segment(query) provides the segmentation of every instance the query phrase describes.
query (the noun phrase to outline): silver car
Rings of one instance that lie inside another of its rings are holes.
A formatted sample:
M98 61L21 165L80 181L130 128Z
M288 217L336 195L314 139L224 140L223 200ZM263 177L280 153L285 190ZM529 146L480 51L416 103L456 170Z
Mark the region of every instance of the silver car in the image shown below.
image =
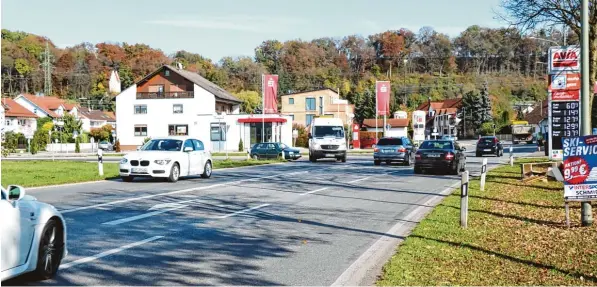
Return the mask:
M102 141L98 143L98 148L102 150L111 151L113 150L113 146L110 142L106 141Z

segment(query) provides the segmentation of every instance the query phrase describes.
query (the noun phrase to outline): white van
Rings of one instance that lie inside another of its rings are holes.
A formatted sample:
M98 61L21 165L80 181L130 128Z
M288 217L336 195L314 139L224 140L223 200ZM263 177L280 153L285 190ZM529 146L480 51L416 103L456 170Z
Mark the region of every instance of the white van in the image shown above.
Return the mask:
M314 162L321 158L334 158L338 161L346 162L346 154L347 150L346 141L346 136L342 120L338 118L314 118L311 124L309 134L309 161Z

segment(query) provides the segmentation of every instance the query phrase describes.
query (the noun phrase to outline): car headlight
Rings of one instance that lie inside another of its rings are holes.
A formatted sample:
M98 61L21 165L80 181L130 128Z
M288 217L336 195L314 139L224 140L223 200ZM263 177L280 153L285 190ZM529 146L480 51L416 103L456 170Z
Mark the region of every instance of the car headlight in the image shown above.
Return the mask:
M169 159L165 159L161 160L155 160L154 162L159 165L165 165L171 162L171 160Z
M316 149L320 149L320 145L318 144L313 144L313 148Z
M120 161L120 164L126 164L128 161L128 159L124 158L123 157Z
M339 148L342 149L346 149L346 143L343 142L339 144Z

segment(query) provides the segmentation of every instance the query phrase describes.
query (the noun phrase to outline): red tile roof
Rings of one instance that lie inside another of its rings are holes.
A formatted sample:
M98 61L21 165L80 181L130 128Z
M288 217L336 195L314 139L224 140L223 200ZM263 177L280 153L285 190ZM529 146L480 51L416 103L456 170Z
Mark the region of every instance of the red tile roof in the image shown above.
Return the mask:
M52 117L59 117L59 115L53 112L61 106L63 106L66 111L72 110L77 105L68 103L64 100L56 97L46 96L38 96L27 94L22 95L28 100L37 106L41 109L46 113Z
M82 117L92 120L107 121L108 121L112 119L111 117L100 110L90 110L86 108L81 107L79 110L79 116Z
M539 102L535 105L534 109L525 116L525 121L526 121L530 124L538 124L544 119L548 117L548 102L547 100Z
M391 119L387 119L386 122L388 124L393 128L394 127L408 127L409 123L409 119L397 119L393 118ZM376 127L376 123L375 119L365 119L363 123L364 126L369 127ZM377 122L377 127L383 127L383 119L378 119Z
M110 119L107 121L115 121L116 119L115 114L114 112L104 111L104 114L108 116Z
M448 99L441 101L432 101L431 104L432 109L438 111L436 110L451 108L458 108L461 106L462 102L462 98L455 98L453 99ZM418 110L422 110L424 111L429 109L429 103L428 101L426 102L421 104L417 109Z
M19 104L12 99L10 98L2 98L1 104L2 104L5 110L5 116L10 117L19 117L34 118L38 118L38 116L24 107Z

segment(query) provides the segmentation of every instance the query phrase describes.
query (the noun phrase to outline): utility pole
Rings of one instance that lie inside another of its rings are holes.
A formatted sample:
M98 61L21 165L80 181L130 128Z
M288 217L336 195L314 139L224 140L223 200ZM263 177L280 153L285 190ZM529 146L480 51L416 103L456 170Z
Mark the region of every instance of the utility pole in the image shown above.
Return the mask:
M589 21L589 0L582 0L581 11L581 62L581 84L582 88L581 93L581 128L582 126L581 134L584 136L591 135L591 124L590 99L591 95L589 77L589 28L590 30ZM593 222L592 211L590 202L581 202L581 222L582 226L591 226Z
M44 72L44 94L48 96L52 94L52 79L51 75L52 69L50 57L51 57L49 46L48 42L46 42L46 47L44 53L44 61L42 64Z

